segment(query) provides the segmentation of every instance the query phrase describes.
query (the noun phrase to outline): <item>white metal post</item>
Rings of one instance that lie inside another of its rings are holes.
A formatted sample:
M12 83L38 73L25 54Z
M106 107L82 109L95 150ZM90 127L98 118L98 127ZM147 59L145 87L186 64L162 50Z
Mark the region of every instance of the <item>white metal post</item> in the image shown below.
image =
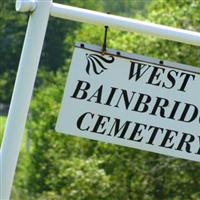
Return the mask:
M30 11L34 10L30 16L27 29L24 43L21 56L17 75L12 98L5 130L3 139L1 147L0 158L0 200L8 200L10 195L17 162L21 143L24 130L29 107L33 90L42 48L49 16L50 8L52 1L50 0L38 0L35 2L32 0L21 0L16 3L16 9L19 11Z

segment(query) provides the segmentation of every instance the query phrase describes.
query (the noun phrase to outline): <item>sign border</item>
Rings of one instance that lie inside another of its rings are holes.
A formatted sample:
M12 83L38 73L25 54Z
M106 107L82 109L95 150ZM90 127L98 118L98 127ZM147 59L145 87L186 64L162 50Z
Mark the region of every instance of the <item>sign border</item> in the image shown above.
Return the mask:
M98 53L103 56L104 55L110 55L123 59L131 60L149 64L150 66L153 65L160 67L165 68L163 67L180 70L188 72L195 73L199 76L200 74L200 68L168 61L164 61L154 58L148 57L141 55L132 53L128 53L121 51L111 49L107 49L106 52L102 52L102 47L100 46L77 42L76 44L75 42L75 47L74 52L75 52L76 49L80 51L91 51L95 53ZM101 138L96 135L90 136L92 135L85 134L81 134L73 130L72 130L65 131L66 129L59 125L58 127L58 123L60 117L61 119L61 112L63 108L65 94L66 90L69 86L69 76L73 61L74 57L74 53L73 54L69 72L67 75L67 80L65 86L64 94L63 96L59 114L57 120L56 124L55 129L57 133L61 133L67 135L71 135L75 137L85 138L91 140L99 142L103 142L109 144L113 144L125 147L133 148L137 150L141 150L143 151L155 153L161 155L170 157L174 157L176 159L183 159L192 161L199 162L199 158L197 159L196 157L192 156L182 155L180 152L175 155L174 155L173 151L169 153L169 151L161 150L149 148L145 145L145 146L140 145L142 144L137 145L136 143L132 145L132 144L126 142L126 141L122 140L119 142L115 140L113 142L112 137L105 139L107 138L101 137ZM133 121L138 123L137 119L136 121ZM78 65L77 67L76 65L77 69L78 71ZM159 62L162 61L162 64ZM59 124L63 124L61 123L59 122ZM122 67L124 66L119 66Z
M107 47L106 52L102 52L102 47L101 47L97 45L93 45L82 42L76 42L75 45L75 47L93 51L105 55L112 55L116 57L119 57L127 59L135 60L140 62L144 62L160 66L164 66L170 68L181 70L192 73L200 74L200 67L197 67L189 65L179 63L170 61L162 60L155 58L142 55L133 53L129 53L119 50L115 50L108 48Z

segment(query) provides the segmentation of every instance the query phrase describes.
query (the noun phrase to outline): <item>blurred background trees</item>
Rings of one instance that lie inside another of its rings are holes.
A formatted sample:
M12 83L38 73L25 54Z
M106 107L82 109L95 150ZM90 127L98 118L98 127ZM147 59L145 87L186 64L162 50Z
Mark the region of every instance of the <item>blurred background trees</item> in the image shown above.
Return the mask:
M42 55L27 127L14 185L11 199L68 200L99 200L103 199L110 200L158 200L162 199L185 200L200 200L200 164L198 163L128 148L55 133L55 125L59 110L65 84L75 41L81 41L101 45L103 40L104 28L91 25L51 18L49 23ZM110 12L117 15L126 16L157 23L196 31L200 31L200 0L194 0L169 1L161 0L106 0L89 0L85 1L77 0L61 0L57 2L104 12ZM1 45L0 54L0 102L9 104L27 23L28 15L16 13L14 9L14 2L4 0L0 17L0 41ZM200 48L175 42L159 39L155 37L120 31L109 28L108 37L108 47L125 51L132 52L200 67Z

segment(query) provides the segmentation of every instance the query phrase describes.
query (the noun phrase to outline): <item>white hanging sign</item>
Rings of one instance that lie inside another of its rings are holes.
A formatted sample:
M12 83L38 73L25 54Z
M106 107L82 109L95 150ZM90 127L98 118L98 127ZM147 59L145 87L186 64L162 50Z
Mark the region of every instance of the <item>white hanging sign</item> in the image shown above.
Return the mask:
M106 54L101 54L101 48L94 46L77 44L75 48L69 73L62 103L61 109L56 126L56 131L64 133L92 139L158 153L200 162L200 70L194 67L146 57L139 55L107 50Z

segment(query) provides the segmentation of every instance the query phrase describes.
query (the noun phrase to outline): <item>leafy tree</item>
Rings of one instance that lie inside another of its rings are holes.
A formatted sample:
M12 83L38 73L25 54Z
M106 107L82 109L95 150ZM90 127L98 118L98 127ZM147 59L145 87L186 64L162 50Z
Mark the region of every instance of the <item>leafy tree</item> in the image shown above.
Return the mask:
M89 149L87 148L89 142L75 137L69 137L54 133L54 129L56 120L56 113L58 113L59 106L58 102L60 102L64 86L64 82L65 77L60 74L64 73L58 73L56 79L49 75L47 79L51 80L51 86L47 86L45 82L43 87L39 88L36 97L37 100L32 103L32 118L37 118L37 120L31 120L29 126L33 132L30 136L34 142L32 145L31 157L29 171L28 184L29 192L33 194L41 193L44 197L44 199L48 198L57 199L69 198L70 199L104 199L109 193L110 182L109 177L102 168L98 167L101 165L102 161L93 156L86 160ZM91 187L96 191L95 193L91 192ZM45 122L40 118L46 118ZM37 102L43 102L39 105Z
M10 99L11 94L14 83L16 71L17 68L23 41L24 35L26 29L27 15L22 14L18 14L18 18L14 13L14 5L12 1L2 1L1 3L2 5L0 15L0 45L1 43L0 53L1 57L0 62L0 102L5 103L7 103Z
M16 73L20 57L22 46L23 43L28 20L28 14L20 13L15 12L15 1L11 1L1 0L0 25L0 40L1 46L0 53L1 57L0 64L0 102L8 104L10 101L11 96L16 75ZM41 60L40 64L42 68L48 71L56 71L64 65L66 57L68 58L71 57L71 52L68 50L69 48L65 41L66 36L73 34L74 30L79 29L80 23L60 19L50 18L47 30L43 51L41 56ZM135 8L136 7L143 8L146 1L145 0L137 1L130 1L128 0L116 2L115 0L108 0L110 1L102 0L98 1L94 0L89 0L85 1L79 0L58 0L57 3L59 3L76 6L89 9L101 11L107 11L108 6L114 14L123 13L126 11L125 15L132 15L131 7Z
M61 134L55 133L54 129L59 109L66 77L68 70L69 59L67 58L65 66L61 71L45 74L42 78L42 82L36 91L31 110L31 119L28 126L32 131L31 137L32 147L28 172L27 188L30 194L38 194L41 199L83 199L100 199L119 200L123 199L128 200L135 199L139 200L166 199L171 199L178 200L185 199L198 200L200 195L200 178L199 163L178 159L156 154L99 142L92 141L71 136L65 136ZM146 55L184 63L192 65L199 66L199 47L192 46L133 33L127 33L110 28L108 35L108 47ZM152 2L147 17L150 21L183 28L195 30L199 30L199 1L194 0L190 1L168 1L158 0ZM69 47L77 40L102 45L102 38L105 27L98 27L90 25L82 25L82 27L74 31L72 36L66 36L65 42ZM72 48L67 50L71 52Z

